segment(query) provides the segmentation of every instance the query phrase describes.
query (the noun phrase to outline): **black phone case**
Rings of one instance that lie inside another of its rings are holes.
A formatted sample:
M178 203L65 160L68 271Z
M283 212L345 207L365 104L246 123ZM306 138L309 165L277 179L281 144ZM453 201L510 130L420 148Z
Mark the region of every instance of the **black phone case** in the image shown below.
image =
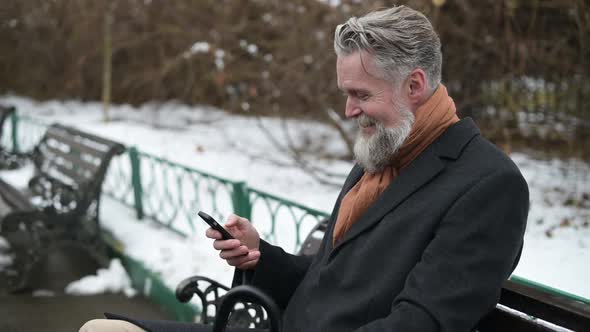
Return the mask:
M214 229L218 231L222 234L222 238L225 240L231 239L235 238L222 226L213 218L209 215L199 210L198 214L202 219Z

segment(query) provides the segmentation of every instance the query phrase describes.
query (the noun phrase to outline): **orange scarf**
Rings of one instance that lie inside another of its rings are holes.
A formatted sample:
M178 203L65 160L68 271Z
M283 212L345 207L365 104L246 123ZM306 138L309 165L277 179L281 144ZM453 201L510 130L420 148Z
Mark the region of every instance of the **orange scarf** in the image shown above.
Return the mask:
M449 97L445 86L440 84L432 96L416 110L414 123L410 134L398 151L392 165L379 172L372 174L366 172L350 191L346 194L342 200L333 234L333 245L335 246L358 219L390 184L399 173L403 169L408 165L450 126L458 121L455 105L451 97Z

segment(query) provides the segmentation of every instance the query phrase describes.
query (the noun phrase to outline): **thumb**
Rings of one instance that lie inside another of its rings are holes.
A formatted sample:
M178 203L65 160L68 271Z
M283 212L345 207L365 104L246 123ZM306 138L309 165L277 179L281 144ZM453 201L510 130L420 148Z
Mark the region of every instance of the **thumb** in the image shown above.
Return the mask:
M225 227L234 227L238 225L241 218L238 216L234 214L230 214L225 224Z

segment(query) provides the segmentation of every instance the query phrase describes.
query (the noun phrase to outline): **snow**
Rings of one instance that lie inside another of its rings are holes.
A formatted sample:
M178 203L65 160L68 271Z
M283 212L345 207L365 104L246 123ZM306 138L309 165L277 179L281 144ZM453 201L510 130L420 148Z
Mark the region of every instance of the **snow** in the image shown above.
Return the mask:
M209 43L205 42L197 42L193 44L190 50L193 53L205 53L209 52L210 48L210 47Z
M197 42L196 42L191 46L189 50L183 53L183 57L187 59L196 54L208 53L210 50L210 44L207 42L203 41L199 41Z
M0 236L0 250L6 250L10 248L10 246L8 242L4 238Z
M26 188L28 184L28 180L33 176L34 170L33 166L30 164L28 164L23 167L19 169L13 170L1 170L1 178L6 182L17 188Z
M250 54L253 56L257 55L258 51L258 47L257 45L248 43L247 41L242 39L239 43L240 47L245 50Z
M256 55L258 51L258 49L257 45L251 44L249 45L248 45L247 49L248 53L253 54L251 55Z
M218 49L214 51L215 57L215 64L217 69L219 70L223 70L224 68L225 63L224 62L225 51L221 49Z
M590 285L587 281L590 270L590 228L590 199L583 200L582 196L590 193L590 166L577 160L564 161L555 159L545 161L532 159L522 154L512 154L512 158L519 166L529 185L532 205L529 216L525 238L525 247L519 264L514 272L515 275L539 282L590 299ZM580 206L567 204L573 197L580 201Z
M330 5L328 6L336 7L340 6L341 2L341 0L318 0L321 2Z
M113 293L117 293L121 292L130 297L134 296L136 292L131 286L131 281L119 259L112 259L108 268L100 269L98 270L96 275L86 276L79 280L72 282L66 286L65 291L67 294L76 295L91 295L104 293L108 292Z
M285 127L294 145L337 156L344 154L345 146L338 138L338 133L328 127L306 121L287 121L231 115L208 106L192 107L172 102L160 104L150 103L137 108L126 105L113 105L110 112L116 119L109 124L102 122L101 103L70 101L36 102L30 99L7 95L0 98L0 103L14 104L19 111L49 122L59 122L76 126L84 130L134 146L145 152L234 181L246 181L249 186L302 204L321 211L330 211L339 191L344 176L352 166L350 162L320 159L313 156L303 156L315 166L343 176L327 178L336 185L321 184L311 175L295 166L286 152L286 144L273 144L269 135L279 142L286 142ZM588 163L577 160L540 159L521 153L514 153L510 156L520 168L530 187L531 207L522 258L513 274L590 299L590 284L586 280L590 270L590 171ZM180 280L194 274L203 274L226 283L230 282L233 270L224 264L203 234L206 226L200 222L188 237L179 236L148 220L138 221L133 210L110 198L103 197L100 214L102 225L122 241L129 256L141 261L150 269L161 276L167 286L173 289ZM27 185L24 171L2 171L1 178L10 183L19 182L21 187ZM284 239L293 237L293 226L281 225L277 229L277 240L282 245L286 243ZM257 227L264 228L263 214L254 213L253 221ZM103 274L98 274L95 279L103 278ZM305 228L299 232L306 234Z

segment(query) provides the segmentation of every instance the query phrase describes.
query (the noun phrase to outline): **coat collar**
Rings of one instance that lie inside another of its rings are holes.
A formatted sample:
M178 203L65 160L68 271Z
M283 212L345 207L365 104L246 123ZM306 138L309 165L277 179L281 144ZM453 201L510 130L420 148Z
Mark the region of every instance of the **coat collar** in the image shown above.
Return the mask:
M436 149L437 153L440 157L446 157L454 160L458 158L466 145L470 142L472 138L480 134L480 131L474 122L470 117L466 117L450 127L432 144L434 149Z
M406 198L444 170L445 163L442 158L457 159L465 147L473 137L479 135L479 130L471 118L465 118L450 127L399 174L377 199L361 216L352 226L341 241L332 252L331 256L335 254L339 248L356 237L364 231L377 223L390 211L396 207ZM343 193L347 192L359 181L363 174L362 168L357 165L353 169L348 179L345 183ZM333 237L330 230L330 238Z

